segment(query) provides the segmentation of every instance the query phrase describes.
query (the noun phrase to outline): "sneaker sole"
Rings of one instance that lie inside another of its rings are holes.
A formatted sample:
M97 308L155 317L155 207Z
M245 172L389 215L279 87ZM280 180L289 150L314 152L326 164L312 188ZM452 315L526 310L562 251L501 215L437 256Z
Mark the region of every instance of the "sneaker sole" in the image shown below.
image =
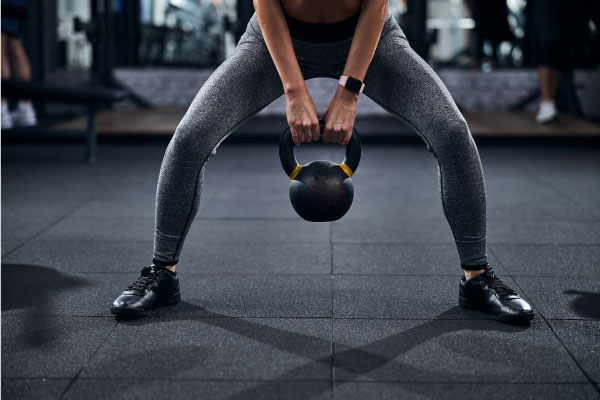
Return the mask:
M553 122L558 120L559 119L559 115L557 114L553 116L553 117L541 119L536 118L536 122L540 124L545 124Z
M509 314L496 314L482 309L474 306L460 296L458 302L459 306L465 309L496 315L496 320L504 322L518 322L529 321L534 318L534 312L529 313Z
M132 317L138 317L147 316L147 312L159 308L164 307L175 304L180 302L180 292L177 292L165 300L159 303L151 309L145 310L145 309L129 307L122 307L112 306L110 309L111 313L117 316Z
M25 127L32 127L37 125L37 121L34 121L30 122L14 122L14 125L12 126Z

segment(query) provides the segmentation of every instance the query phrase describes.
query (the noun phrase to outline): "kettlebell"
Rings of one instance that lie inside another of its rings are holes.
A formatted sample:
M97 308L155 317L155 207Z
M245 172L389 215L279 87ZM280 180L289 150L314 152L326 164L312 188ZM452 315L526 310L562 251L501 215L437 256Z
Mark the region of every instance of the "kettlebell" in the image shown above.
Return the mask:
M315 222L325 222L337 220L344 216L351 206L354 196L354 190L353 183L351 178L359 164L361 156L361 142L357 131L353 128L352 136L345 150L345 160L340 164L323 160L313 161L304 165L299 165L294 153L294 146L289 125L281 135L279 146L279 154L282 167L291 180L289 191L290 200L293 207L299 216L308 221ZM319 119L321 134L324 128L324 121Z

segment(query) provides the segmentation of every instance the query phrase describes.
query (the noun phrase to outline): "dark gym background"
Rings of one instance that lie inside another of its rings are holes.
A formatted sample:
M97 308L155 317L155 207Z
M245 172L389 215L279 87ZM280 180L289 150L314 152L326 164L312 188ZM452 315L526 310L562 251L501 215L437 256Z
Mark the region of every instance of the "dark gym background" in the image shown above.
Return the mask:
M183 284L183 302L139 321L116 321L109 313L110 303L152 258L155 187L164 150L189 103L213 70L231 54L255 8L250 0L30 0L22 38L32 66L32 82L2 81L2 93L14 108L20 98L31 96L39 119L37 126L2 129L1 221L2 285L2 398L43 398L223 398L341 398L600 398L600 77L600 8L595 0L570 0L559 20L568 25L566 58L571 66L564 70L556 99L560 119L541 125L534 119L539 103L538 59L540 19L533 15L537 0L390 0L389 7L417 52L434 67L466 117L482 157L488 198L489 257L498 274L533 304L536 315L530 326L509 326L456 307L459 261L440 203L436 162L415 133L361 95L355 125L363 140L363 158L354 179L355 201L347 215L335 223L309 223L298 219L288 200L289 180L278 163L277 138L286 125L285 98L280 98L226 140L208 164L201 208L186 241L178 269ZM344 150L337 146L311 143L297 149L300 161L341 158ZM336 88L336 81L323 78L306 82L320 116Z

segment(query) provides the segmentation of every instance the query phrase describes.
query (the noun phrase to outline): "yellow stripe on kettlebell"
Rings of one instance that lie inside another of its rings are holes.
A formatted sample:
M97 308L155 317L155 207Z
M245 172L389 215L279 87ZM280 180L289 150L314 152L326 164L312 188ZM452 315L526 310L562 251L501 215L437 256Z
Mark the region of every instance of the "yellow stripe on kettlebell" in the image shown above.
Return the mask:
M297 165L289 176L292 181L294 180L302 168L302 166L301 165Z
M353 172L347 164L343 163L342 163L338 165L340 166L340 168L350 177L352 177L354 172Z

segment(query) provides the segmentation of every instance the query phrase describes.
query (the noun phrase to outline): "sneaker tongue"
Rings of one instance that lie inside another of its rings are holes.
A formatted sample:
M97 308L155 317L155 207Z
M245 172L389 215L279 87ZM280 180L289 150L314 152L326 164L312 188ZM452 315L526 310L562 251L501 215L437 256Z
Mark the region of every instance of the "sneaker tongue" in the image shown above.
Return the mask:
M483 274L478 274L474 276L467 280L467 282L472 283L478 283L482 281L485 281L485 276L484 278Z
M487 266L483 274L490 277L496 278L495 272L493 268L489 266Z
M170 272L167 268L159 266L158 266L153 265L149 267L150 271L150 272L155 274L160 272L162 271L166 271Z
M154 273L159 272L152 266L145 266L141 271L141 276L149 276Z

